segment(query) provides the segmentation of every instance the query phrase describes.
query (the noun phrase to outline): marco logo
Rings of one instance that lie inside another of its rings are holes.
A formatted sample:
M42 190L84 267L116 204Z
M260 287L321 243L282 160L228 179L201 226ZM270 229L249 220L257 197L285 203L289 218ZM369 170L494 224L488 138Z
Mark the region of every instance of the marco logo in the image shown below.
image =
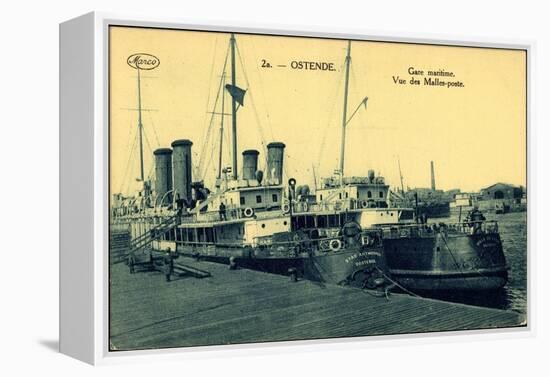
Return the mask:
M135 69L150 70L154 69L160 65L160 60L153 55L144 53L138 53L132 55L128 57L127 62L128 65Z

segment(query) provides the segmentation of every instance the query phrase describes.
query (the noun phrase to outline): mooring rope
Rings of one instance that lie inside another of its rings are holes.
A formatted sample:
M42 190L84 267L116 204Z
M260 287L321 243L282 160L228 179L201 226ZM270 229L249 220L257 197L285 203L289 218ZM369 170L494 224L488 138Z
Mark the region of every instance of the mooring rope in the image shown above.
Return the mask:
M384 271L377 266L376 265L376 269L388 280L393 284L408 294L418 298L422 298L422 297L407 289L387 275Z
M376 294L371 290L366 288L362 288L361 291L371 296L376 298L380 298L384 297L389 301L388 289L385 289L383 293Z

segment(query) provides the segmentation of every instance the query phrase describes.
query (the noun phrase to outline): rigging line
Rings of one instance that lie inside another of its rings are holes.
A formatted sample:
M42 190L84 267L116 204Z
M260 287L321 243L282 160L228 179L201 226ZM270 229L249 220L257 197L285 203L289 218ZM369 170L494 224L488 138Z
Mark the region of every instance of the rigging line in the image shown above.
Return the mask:
M135 124L138 122L136 122L132 119L130 119L130 111L125 112L127 113L126 122L128 122L129 125L127 135L126 141L127 139L126 147L127 151L131 146L131 142L132 143L134 139L131 137L133 132L134 130L135 132Z
M214 116L214 110L211 115L209 124L207 128L203 137L203 142L201 148L199 156L199 163L196 168L195 174L203 179L206 173L203 168L204 164L204 158L206 158L205 151L207 145L209 145L213 124ZM229 54L229 43L227 48L223 67L222 72L222 76L220 79L220 83L218 87L217 94L214 104L213 109L215 110L219 99L220 91L224 91L223 84L223 76L225 73L228 58ZM207 111L210 105L208 100L207 107ZM212 64L212 69L213 71L214 64ZM209 95L210 97L210 90Z
M463 273L464 271L460 266L457 261L452 250L449 246L445 237L442 237L446 246L446 247L451 255L455 263L459 268ZM475 272L480 275L480 276L488 279L489 277L486 275L482 273L477 269L474 269L474 273Z
M267 149L267 141L262 127L262 123L260 120L258 111L254 99L253 92L249 90L250 102L252 106L253 112L257 125L261 140L263 154L266 159L268 154ZM250 84L243 60L242 56L239 49L238 44L236 44L236 49L239 60L245 80L248 89L250 88ZM283 164L283 172L288 178L288 164ZM272 138L274 139L272 127L271 130ZM267 105L266 107L266 113L267 111Z
M153 151L150 143L146 132L143 133L146 144L147 147L151 155L153 154Z
M364 98L358 92L357 83L358 83L353 63L350 65L351 77L351 87L352 91L356 98ZM369 143L369 138L365 137L364 143L366 148L362 152L365 157L369 156L369 148L367 147ZM346 128L348 128L349 122L355 115L359 111L359 107L364 106L361 103L359 106L351 116L350 118L346 120ZM365 124L365 127L358 128L359 130L367 128ZM366 113L365 111L361 111L361 113ZM358 129L357 127L354 129ZM352 129L353 131L353 126Z
M125 177L123 182L124 186L121 188L121 192L129 193L130 189L130 183L134 181L129 177ZM131 172L131 169L128 169L128 172ZM133 152L131 156L134 156L134 154Z
M134 136L133 141L125 168L119 191L122 193L123 192L124 184L125 183L127 178L128 172L130 169L130 164L136 144L137 144L137 132Z
M126 192L126 188L127 190L129 188L129 184L128 173L131 169L130 170L129 164L134 154L134 150L132 150L129 156L128 165L122 180L121 183L119 191L122 193Z
M200 158L201 158L202 162L202 165L200 169L201 175L199 175L200 179L203 180L205 179L209 168L212 162L214 153L215 147L213 147L209 149L211 151L210 152L207 159L206 152L207 151L204 151ZM211 143L206 142L206 144L214 144L213 142ZM206 160L206 164L205 166L205 162Z
M267 156L267 149L266 140L261 124L258 113L252 93L250 90L248 90L250 99L255 117L260 135L262 146L264 151L264 155ZM248 89L250 88L250 85L243 61L243 59L237 44L235 44L237 53L245 81Z
M206 179L206 175L209 169L211 164L214 159L214 152L216 148L215 147L211 147L213 148L210 148L210 152L209 157L206 161L207 161L205 167L204 165L202 169L203 173L201 179L204 180Z
M230 145L230 136L231 129L228 127L227 126L224 130L224 140L226 144L226 145ZM231 159L231 152L230 148L225 148L226 151L225 151L227 159L226 161L230 161Z
M447 249L453 260L453 261L460 271L464 273L464 271L460 265L455 257L453 252L449 246L448 245L444 235L440 235L444 242ZM463 278L463 279L466 285L469 285L468 281L464 275Z
M148 171L146 176L145 176L147 180L148 180L152 181L154 169L154 164L151 164Z
M144 133L144 137L145 139L146 145L148 148L150 152L150 155L154 154L153 153L153 149L152 151L151 145L148 138L146 133ZM150 179L154 167L154 163L152 163L151 165L150 163L149 171L146 177Z
M206 173L214 160L214 152L219 152L218 148L211 148L210 160L209 158L208 163L208 164L204 169L204 175L206 178ZM232 130L225 128L224 127L223 138L225 145L229 145L229 141L228 133ZM227 159L223 160L227 161L231 160L231 152L230 148L225 148L225 152ZM212 171L216 171L216 167L214 166Z
M207 164L203 169L203 180L206 179L206 175L211 165L214 160L214 156L215 152L219 152L219 148L215 147L211 148L210 149L210 156L208 160L207 159ZM229 128L224 128L223 131L223 141L226 145L230 145L230 139L229 134L232 130ZM227 161L231 161L231 149L226 147L224 151L226 159L223 160ZM214 146L217 143L213 143ZM214 169L215 171L215 166Z
M274 140L273 128L271 123L271 119L269 114L268 105L267 107L268 102L265 94L263 80L258 68L258 65L255 65L259 80L259 87L263 100L266 116L267 121L272 140ZM252 38L250 41L251 49L254 56L255 61L258 61L255 46ZM237 45L237 49L238 51L238 47Z
M352 77L352 81L351 81L353 93L356 97L357 98L366 98L365 95L361 95L358 91L357 86L357 82L358 82L356 77L355 72L353 65L351 65L350 68ZM362 111L361 113L365 114L366 117L366 111ZM357 109L353 115L352 113L352 117L357 113ZM364 87L367 87L365 83ZM351 118L347 120L349 121ZM360 106L362 105L361 103ZM367 126L363 127L364 128Z
M335 86L334 90L328 99L329 109L329 113L327 119L327 123L324 129L323 136L320 145L319 153L317 161L317 171L321 170L320 169L321 159L323 155L327 137L331 122L332 122L332 118L336 105L336 98L341 86L343 79L344 75L343 74L338 78L340 79L335 81ZM343 63L340 67L340 71L343 69ZM329 104L332 103L332 106Z
M135 125L134 127L135 122L129 120L130 116L128 111L127 114L127 120L130 125L128 128L126 150L129 151L128 159L125 165L123 177L120 184L119 190L122 194L124 187L126 181L128 173L130 163L136 143L137 139L137 132L132 139L131 135L135 129Z
M154 170L154 165L151 165L147 176L150 181L154 180L152 179Z
M207 95L203 125L203 127L206 131L206 127L207 121L208 119L207 114L210 104L211 92L210 88L211 88L214 71L216 55L217 45L218 41L218 37L216 36L215 40L214 49L212 56L211 70L210 71L209 80L207 88L209 89ZM206 133L202 136L206 137Z
M214 175L218 176L217 175L216 166L213 166L212 167L212 162L215 160L214 155L218 153L220 148L215 145L217 144L213 142L212 144L212 148L210 148L209 158L206 161L206 165L203 166L203 175L202 179L205 180L207 179L207 174L211 171L216 173ZM228 146L229 142L229 141L225 134L228 130L224 129L223 137L223 142L227 144ZM228 150L224 151L229 154L230 152L230 148L225 148ZM227 157L230 159L230 155ZM206 159L206 155L205 158Z
M210 73L209 77L208 88L211 88L214 71L215 62L216 58L216 54L218 41L218 37L216 37L215 40L214 46L214 50L212 56L211 70ZM212 91L208 90L206 106L206 110L208 110L210 102L211 92ZM206 121L207 117L205 114L204 122L206 125Z
M157 147L160 147L160 143L158 135L156 131L156 129L153 121L152 114L151 116L150 112L146 112L150 114L148 114L151 126L151 127L153 130L154 135L157 143Z
M213 111L211 115L209 125L205 136L203 140L203 144L200 152L199 159L199 163L196 171L196 175L204 179L204 174L203 170L205 150L208 144L208 140L210 139L210 134L211 134L214 116L215 111ZM214 105L214 110L218 103L219 97L221 92L226 89L222 88L223 82L223 75L221 76L218 88ZM228 46L222 72L225 74L229 52L229 48Z
M350 85L352 93L357 97L355 98L359 98L357 87L357 79L355 74L354 65L352 64L350 64L350 72L351 76ZM347 126L349 119L346 119L346 126ZM354 105L353 102L350 104Z

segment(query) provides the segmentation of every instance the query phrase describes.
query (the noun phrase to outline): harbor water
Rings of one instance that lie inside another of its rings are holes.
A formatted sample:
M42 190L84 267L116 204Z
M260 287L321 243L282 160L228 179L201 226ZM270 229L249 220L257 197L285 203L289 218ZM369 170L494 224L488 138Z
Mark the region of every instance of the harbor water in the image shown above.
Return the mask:
M494 220L498 221L499 229L505 256L510 267L509 274L509 280L506 286L500 290L488 293L486 292L479 293L473 292L454 292L431 294L421 294L425 297L429 295L428 297L449 301L467 304L515 311L526 315L527 307L527 212L513 212L504 214L483 213L487 220ZM429 222L458 222L458 215L447 218L430 219Z

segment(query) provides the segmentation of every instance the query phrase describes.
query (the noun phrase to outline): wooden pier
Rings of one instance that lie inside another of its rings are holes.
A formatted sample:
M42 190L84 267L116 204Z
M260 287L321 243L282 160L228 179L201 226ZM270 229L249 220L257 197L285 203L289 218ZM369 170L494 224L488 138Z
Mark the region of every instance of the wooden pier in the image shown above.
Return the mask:
M516 312L470 306L391 293L389 299L374 297L358 289L319 284L303 280L293 283L287 277L243 269L229 270L228 266L179 257L176 263L207 272L211 275L201 279L185 274L174 276L172 282L166 282L163 273L156 271L130 273L125 264L111 264L110 335L111 349L120 350L191 346L358 336L505 327L525 326L524 316Z

